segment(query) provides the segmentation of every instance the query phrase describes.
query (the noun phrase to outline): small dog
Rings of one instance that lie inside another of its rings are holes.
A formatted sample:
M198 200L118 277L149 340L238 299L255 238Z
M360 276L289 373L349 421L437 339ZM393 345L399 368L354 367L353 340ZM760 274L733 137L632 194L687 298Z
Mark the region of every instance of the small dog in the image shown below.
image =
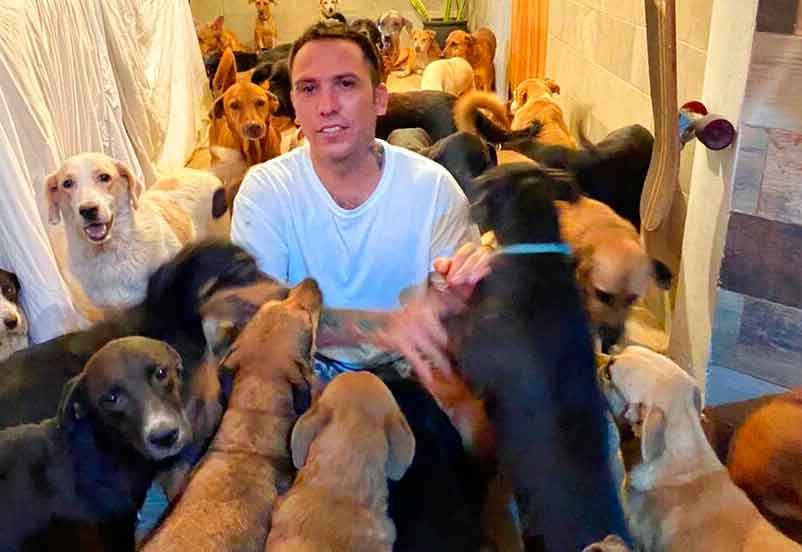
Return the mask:
M435 32L430 30L417 29L412 32L412 41L413 45L406 54L405 69L396 73L397 76L401 78L414 74L422 74L426 66L433 61L441 57L441 50L435 36Z
M626 479L624 492L633 537L642 549L672 552L794 550L802 550L800 546L781 534L765 520L743 492L732 481L707 440L700 422L701 394L693 378L668 358L641 347L631 345L599 368L600 383L617 423L639 438L640 446L634 458L625 457Z
M352 372L339 375L327 385L311 409L299 419L292 431L291 440L292 459L299 472L293 486L277 503L265 549L273 552L306 550L353 551L392 551L396 536L394 525L387 515L388 490L386 479L400 480L412 462L415 450L415 439L405 418L387 387L374 375L368 372Z
M571 246L577 264L576 275L595 333L599 338L602 352L607 353L624 335L626 320L635 302L645 295L652 282L662 289L670 289L672 274L665 264L648 256L641 243L639 234L632 225L614 212L609 206L588 197L583 197L572 203L557 201L562 238Z
M530 128L532 123L536 121L540 123L541 128L537 136L538 143L549 145L558 145L576 149L577 145L565 122L562 110L554 99L554 95L559 93L560 87L551 79L531 78L523 81L515 88L513 100L510 107L513 118L510 126L511 130L520 130Z
M473 68L465 59L458 57L446 59L438 59L428 64L423 71L420 87L421 90L439 90L453 94L458 97L474 89L475 85Z
M802 441L802 389L772 399L752 413L737 430L730 444L727 465L730 475L735 483L744 490L757 507L773 521L791 520L802 521L802 449L799 445Z
M278 494L288 489L291 481L290 453L287 443L291 428L299 412L308 407L310 382L314 377L311 369L315 335L323 297L314 280L307 279L291 290L284 301L267 301L236 338L227 355L232 336L230 328L214 318L205 318L204 325L211 351L221 351L226 369L234 372L233 387L226 412L207 452L193 473L188 485L168 516L147 541L142 551L223 550L261 550L268 532L273 504Z
M192 440L192 431L184 412L181 397L181 359L176 351L163 342L141 337L129 337L110 342L91 357L82 373L66 384L58 416L36 425L24 425L0 431L0 495L14 507L0 509L0 547L4 550L44 550L56 542L61 550L81 550L77 533L88 526L133 517L142 504L160 463L180 452ZM131 522L129 534L108 545L110 550L133 549L134 526Z
M196 24L196 31L202 55L206 55L216 50L222 51L229 47L235 51L248 51L242 44L233 32L224 27L224 16L218 16L211 22L204 24Z
M0 329L0 362L5 360L15 352L28 347L28 322L19 302L19 296L21 288L19 280L14 273L0 269L0 321L2 325Z
M413 30L413 25L411 21L405 17L397 10L388 10L381 15L378 21L378 26L380 30L382 38L382 47L381 52L384 64L388 71L396 69L403 63L404 59L399 59L401 55L401 33L405 28L410 35Z
M339 0L319 0L320 12L320 21L334 20L347 25L347 20L342 14L338 12L338 8Z
M59 224L63 214L67 238L66 265L80 283L89 299L99 308L117 308L132 305L144 299L148 276L177 253L183 246L208 234L213 220L221 217L226 211L225 192L219 179L207 172L181 168L171 176L160 179L147 191L124 164L100 153L85 153L68 158L60 168L46 177L45 188L51 224Z
M493 32L487 27L482 27L473 33L469 34L461 30L452 31L447 37L443 54L445 58L461 57L467 60L474 69L476 88L483 91L495 91L495 68L493 62L496 49L496 38Z
M276 0L249 0L249 3L254 3L257 11L257 20L255 25L254 38L255 47L258 49L266 49L275 47L277 40L277 30L275 20L272 14L271 8L271 4L275 5Z

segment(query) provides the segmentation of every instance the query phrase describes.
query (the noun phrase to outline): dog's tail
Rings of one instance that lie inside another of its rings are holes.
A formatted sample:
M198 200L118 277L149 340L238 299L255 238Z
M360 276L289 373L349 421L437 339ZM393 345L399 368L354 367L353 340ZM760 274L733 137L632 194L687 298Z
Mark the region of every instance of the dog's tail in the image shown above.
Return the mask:
M536 122L528 129L513 131L509 130L510 124L506 107L500 99L494 93L474 90L461 96L454 105L454 120L458 130L478 135L490 143L502 145L509 142L522 139L533 139L538 133L540 129L540 124ZM494 120L483 113L482 109L486 110L491 113Z

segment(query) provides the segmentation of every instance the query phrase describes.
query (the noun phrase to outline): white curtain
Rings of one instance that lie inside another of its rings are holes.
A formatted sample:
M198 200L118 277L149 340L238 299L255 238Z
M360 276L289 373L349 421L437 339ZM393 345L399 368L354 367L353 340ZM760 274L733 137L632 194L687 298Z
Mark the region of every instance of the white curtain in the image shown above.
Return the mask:
M17 273L23 287L23 307L30 320L32 341L42 341L78 327L82 323L73 306L50 244L63 248L63 228L48 226L43 186L44 177L69 156L86 151L100 151L127 163L135 174L150 185L158 174L184 165L202 134L201 106L207 92L206 77L187 0L0 0L0 267Z

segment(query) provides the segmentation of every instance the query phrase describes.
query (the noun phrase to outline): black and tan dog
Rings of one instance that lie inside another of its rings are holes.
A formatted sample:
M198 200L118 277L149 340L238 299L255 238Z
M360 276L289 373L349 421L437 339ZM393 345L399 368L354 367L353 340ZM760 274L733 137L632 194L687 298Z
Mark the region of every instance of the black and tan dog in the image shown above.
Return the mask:
M4 361L13 353L28 346L28 322L20 303L21 286L18 277L14 273L0 269L0 361Z
M183 410L180 355L166 343L142 337L129 337L110 342L91 357L83 371L66 385L58 416L36 425L24 425L0 431L0 494L7 505L0 510L0 550L77 550L80 531L91 525L128 519L130 523L128 535L106 544L109 550L133 550L134 529L133 518L142 503L161 462L179 453L192 440L192 429Z
M529 544L541 533L549 550L578 550L611 534L626 535L626 525L608 461L607 427L604 418L604 402L596 384L594 354L586 315L576 285L572 260L562 247L555 200L576 201L579 193L568 174L527 164L506 164L490 170L474 182L474 217L481 227L493 228L501 248L493 261L491 272L474 291L465 314L453 324L451 335L455 340L457 365L473 392L485 401L496 435L499 466L513 486L526 531L525 538ZM517 247L529 248L522 251L504 249Z

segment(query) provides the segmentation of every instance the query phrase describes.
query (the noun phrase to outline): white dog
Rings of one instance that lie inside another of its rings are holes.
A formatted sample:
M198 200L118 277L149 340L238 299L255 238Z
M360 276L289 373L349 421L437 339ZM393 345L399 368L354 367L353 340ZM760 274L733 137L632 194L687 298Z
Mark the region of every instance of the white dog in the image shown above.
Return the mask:
M339 0L319 0L320 10L320 20L325 21L336 17Z
M474 89L474 70L468 61L460 57L441 59L433 61L426 66L422 75L420 89L425 90L438 90L451 93L458 97L467 92Z
M700 422L701 396L694 379L668 358L639 346L629 346L600 369L601 386L617 420L626 422L640 439L640 464L629 461L624 496L632 534L645 551L686 552L750 552L802 550L801 546L784 536L765 520L743 491L734 484L707 440Z
M67 242L66 266L80 283L90 301L101 309L123 307L137 303L145 297L148 276L162 264L172 258L184 245L207 235L213 220L226 213L225 194L220 180L210 173L189 169L182 169L158 181L146 192L124 164L99 153L85 153L67 159L59 169L45 179L50 224L58 224L64 217Z
M0 361L4 361L13 353L28 346L28 324L27 319L19 303L19 295L21 287L18 278L13 273L0 269Z

